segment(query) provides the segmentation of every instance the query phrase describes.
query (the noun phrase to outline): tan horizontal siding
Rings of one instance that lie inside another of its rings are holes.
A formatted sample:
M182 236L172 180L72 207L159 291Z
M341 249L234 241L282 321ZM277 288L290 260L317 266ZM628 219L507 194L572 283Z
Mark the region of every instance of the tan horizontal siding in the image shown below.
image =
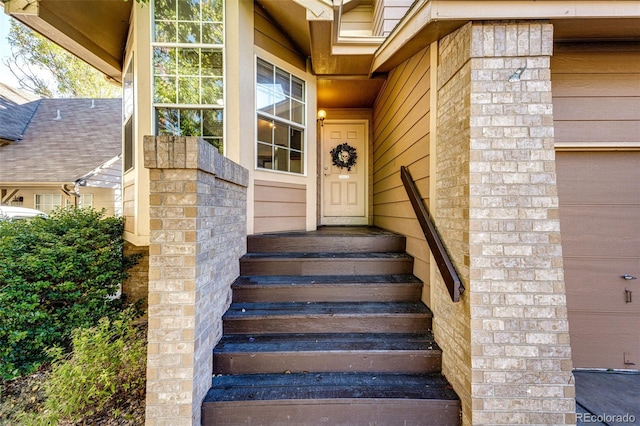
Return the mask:
M400 166L407 166L417 184L422 197L426 201L429 196L430 96L430 54L428 49L424 49L397 67L389 73L386 84L379 96L374 110L373 182L374 225L407 235L407 252L415 258L414 273L428 285L429 273L429 253L427 245L400 178Z
M341 21L341 26L340 30L342 34L357 33L367 35L372 35L373 17L373 10L372 6L366 5L361 5L346 13L343 13Z
M303 230L306 228L306 187L302 185L256 180L254 192L254 232L258 233Z
M591 146L596 147L600 144L631 143L640 145L640 52L633 47L618 43L603 44L592 51L584 51L584 46L577 44L559 47L553 57L551 64L554 114L555 140L560 147L564 142L582 144L587 149Z
M413 2L413 0L380 0L375 2L374 19L374 35L388 35L403 17L409 9Z
M562 97L556 98L554 104L555 110L554 119L561 121L636 121L640 116L640 97L601 96L599 97L594 96L592 97Z
M566 121L554 120L556 142L585 142L585 144L601 142L640 142L640 120L630 121L599 120L583 121Z
M125 220L124 230L128 232L135 232L135 185L134 181L129 181L124 184L123 189L122 202L123 216Z
M611 96L624 97L636 97L640 96L640 73L590 74L563 74L554 72L552 81L553 93L554 97L607 97Z
M638 59L640 51L633 50L623 51L615 49L607 50L600 50L584 51L577 48L572 51L564 49L556 51L552 57L551 66L553 74L607 74L626 73L635 74L640 73L640 62Z

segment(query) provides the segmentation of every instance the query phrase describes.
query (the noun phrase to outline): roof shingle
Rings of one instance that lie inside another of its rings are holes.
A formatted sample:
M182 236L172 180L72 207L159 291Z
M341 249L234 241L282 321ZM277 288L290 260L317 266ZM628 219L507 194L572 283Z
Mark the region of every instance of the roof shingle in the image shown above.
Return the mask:
M0 182L73 182L121 153L121 99L41 99L20 141L0 147Z
M4 84L0 83L0 147L5 143L10 143L21 139L39 103L39 98L26 92L8 86Z

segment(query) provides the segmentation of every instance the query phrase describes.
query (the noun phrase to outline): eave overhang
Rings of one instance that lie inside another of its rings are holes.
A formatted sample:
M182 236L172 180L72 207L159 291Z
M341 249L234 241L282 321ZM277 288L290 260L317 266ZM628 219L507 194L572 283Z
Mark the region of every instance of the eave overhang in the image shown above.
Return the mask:
M640 40L640 3L636 0L604 1L597 0L587 1L556 1L518 0L514 1L440 0L417 0L398 25L376 52L372 65L371 74L386 73L420 50L455 30L470 21L493 21L538 20L551 22L554 26L554 41L565 41Z
M92 1L80 0L1 0L4 4L5 12L32 29L83 60L105 74L108 78L118 82L122 81L122 64L125 45L129 28L129 22L133 1L96 0Z

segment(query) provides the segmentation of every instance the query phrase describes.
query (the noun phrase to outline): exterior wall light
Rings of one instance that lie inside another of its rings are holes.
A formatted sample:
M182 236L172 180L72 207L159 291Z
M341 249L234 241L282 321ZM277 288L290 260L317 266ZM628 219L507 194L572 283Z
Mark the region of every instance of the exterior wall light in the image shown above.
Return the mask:
M317 115L317 120L320 121L322 127L323 127L325 118L326 118L326 111L321 109L322 110L318 110Z

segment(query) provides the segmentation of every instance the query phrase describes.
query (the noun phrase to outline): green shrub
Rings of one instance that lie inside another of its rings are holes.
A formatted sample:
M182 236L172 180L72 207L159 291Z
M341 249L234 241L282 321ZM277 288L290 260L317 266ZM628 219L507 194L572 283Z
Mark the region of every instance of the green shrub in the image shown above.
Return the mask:
M71 331L77 328L94 326L103 317L112 317L124 308L122 300L114 297L126 275L126 269L134 263L136 259L123 257L123 218L104 217L104 212L98 212L88 209L72 209L55 211L48 220L39 218L16 221L0 221L0 377L6 379L34 371L40 365L50 359L45 349L55 346L68 348L71 338Z
M45 383L47 420L54 423L63 420L75 422L92 416L108 408L113 416L113 407L135 395L140 395L144 392L146 380L146 342L144 329L135 325L134 320L137 314L130 309L116 319L102 318L97 326L87 329L77 329L73 334L71 357L62 357L55 361L50 376ZM62 353L58 350L57 357Z

